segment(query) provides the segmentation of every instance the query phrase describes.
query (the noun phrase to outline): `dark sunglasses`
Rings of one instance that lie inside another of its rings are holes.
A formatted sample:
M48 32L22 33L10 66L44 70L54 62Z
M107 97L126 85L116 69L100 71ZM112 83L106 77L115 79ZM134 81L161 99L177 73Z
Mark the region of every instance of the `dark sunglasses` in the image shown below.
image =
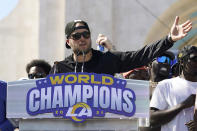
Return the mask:
M43 78L45 77L45 74L43 73L35 73L31 74L28 74L28 78L30 79Z
M73 40L79 40L81 37L82 36L87 39L90 38L90 32L85 31L80 33L79 32L72 34L71 37Z
M166 63L170 65L172 64L172 61L169 57L165 56L159 56L161 57L157 57L157 62L162 63Z
M191 60L194 62L197 62L197 56L195 55L190 55L189 58Z

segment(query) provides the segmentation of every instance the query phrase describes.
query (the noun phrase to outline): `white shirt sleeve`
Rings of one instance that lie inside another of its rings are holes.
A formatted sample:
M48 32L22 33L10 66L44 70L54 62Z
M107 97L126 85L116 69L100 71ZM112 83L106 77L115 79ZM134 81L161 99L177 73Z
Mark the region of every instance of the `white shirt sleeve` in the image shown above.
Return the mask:
M150 107L153 107L158 109L161 110L167 109L168 105L168 104L165 98L166 98L167 84L163 83L165 82L160 82L155 89L153 93L153 95L150 103Z

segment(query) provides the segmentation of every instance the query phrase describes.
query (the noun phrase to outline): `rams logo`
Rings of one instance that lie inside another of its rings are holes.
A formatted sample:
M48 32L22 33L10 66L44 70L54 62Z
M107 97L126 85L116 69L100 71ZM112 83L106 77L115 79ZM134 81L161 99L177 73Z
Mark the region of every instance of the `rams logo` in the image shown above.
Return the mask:
M80 123L81 122L82 122L87 118L88 118L92 117L92 111L90 107L86 103L80 102L82 103L78 103L74 105L75 106L69 108L67 114L66 112L66 117L70 118L72 121Z

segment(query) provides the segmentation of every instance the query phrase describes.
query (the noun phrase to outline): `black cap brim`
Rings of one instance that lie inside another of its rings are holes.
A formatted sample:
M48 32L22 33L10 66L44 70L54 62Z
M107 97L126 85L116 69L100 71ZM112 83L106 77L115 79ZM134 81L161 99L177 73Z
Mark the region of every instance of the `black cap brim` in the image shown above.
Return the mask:
M66 48L69 49L71 48L66 41Z
M169 51L164 52L161 56L165 56L163 55L170 57L173 61L175 59L175 55L171 52Z

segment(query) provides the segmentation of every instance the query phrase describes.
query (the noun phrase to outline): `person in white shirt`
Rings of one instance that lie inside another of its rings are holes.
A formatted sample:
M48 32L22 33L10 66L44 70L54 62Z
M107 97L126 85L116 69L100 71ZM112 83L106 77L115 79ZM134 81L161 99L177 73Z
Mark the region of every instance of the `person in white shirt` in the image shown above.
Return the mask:
M197 89L197 47L193 46L185 46L179 53L178 55L180 74L179 76L171 79L167 79L160 82L159 83L154 91L150 104L150 124L152 127L161 126L161 131L188 131L188 127L186 125L189 121L193 120L194 114L194 110L195 96ZM196 126L191 127L191 124L190 126L190 130L194 130Z

